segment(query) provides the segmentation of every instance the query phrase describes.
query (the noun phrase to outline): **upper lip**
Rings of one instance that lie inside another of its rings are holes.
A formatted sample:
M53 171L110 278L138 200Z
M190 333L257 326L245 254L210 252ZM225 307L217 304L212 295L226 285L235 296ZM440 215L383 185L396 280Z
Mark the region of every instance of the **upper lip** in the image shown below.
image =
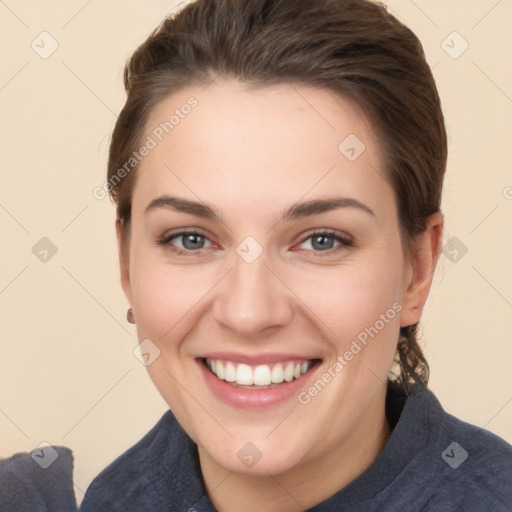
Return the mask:
M222 360L251 365L268 364L290 361L298 361L296 360L304 361L317 360L321 358L306 355L287 353L281 353L253 354L229 352L208 352L197 357L202 358L206 358L216 360Z

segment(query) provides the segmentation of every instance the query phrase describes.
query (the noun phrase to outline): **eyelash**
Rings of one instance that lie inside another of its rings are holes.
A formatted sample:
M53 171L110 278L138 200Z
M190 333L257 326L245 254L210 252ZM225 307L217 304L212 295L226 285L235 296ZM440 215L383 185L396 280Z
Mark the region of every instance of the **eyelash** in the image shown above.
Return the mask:
M341 245L337 247L322 251L307 250L319 257L323 257L323 254L331 255L338 251L354 246L354 242L353 239L347 236L342 236L331 230L319 230L310 234L300 241L299 245L301 245L306 241L315 237L322 236L332 238ZM197 228L196 230L183 231L165 236L157 241L158 245L167 247L177 255L187 257L201 255L204 249L192 250L182 249L174 247L171 243L172 240L188 235L198 235L210 241L207 235Z

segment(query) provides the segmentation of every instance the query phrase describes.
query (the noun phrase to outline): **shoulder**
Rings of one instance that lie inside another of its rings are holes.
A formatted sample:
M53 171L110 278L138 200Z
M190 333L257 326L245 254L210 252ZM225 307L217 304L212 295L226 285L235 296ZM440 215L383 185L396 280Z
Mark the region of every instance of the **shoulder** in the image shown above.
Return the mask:
M104 509L110 512L133 510L150 510L154 511L165 510L182 491L184 487L190 489L191 495L186 497L187 503L194 499L195 495L202 492L199 467L196 461L196 446L184 431L169 409L158 422L143 438L108 465L93 481L87 490L80 508L81 512L90 512ZM195 488L191 489L193 482L197 482Z
M410 397L410 407L416 411L418 419L426 424L429 435L428 442L424 445L422 457L424 463L428 463L431 473L427 475L432 484L427 492L429 507L425 510L433 510L448 503L462 507L468 511L476 510L512 511L512 446L504 440L484 428L467 423L444 411L439 402L431 391L425 390L416 396Z
M170 410L167 410L157 423L136 443L119 456L104 469L98 476L106 476L114 478L124 469L129 466L133 473L138 472L142 473L146 470L153 454L158 453L162 453L167 448L170 434L179 430L179 425Z
M174 422L176 421L171 411L167 411L150 431L141 439L119 456L97 475L87 489L81 508L84 511L96 509L88 507L99 505L97 504L114 506L116 502L123 493L134 494L142 494L153 478L154 473L158 471L158 467L154 464L154 460L159 460L167 451L170 432L175 428ZM157 452L161 456L157 459L153 459Z
M435 427L436 438L442 440L453 439L452 443L457 443L464 451L460 450L454 445L455 458L458 453L462 454L457 459L460 464L454 462L450 466L459 465L466 461L470 461L470 456L476 462L487 463L486 470L504 463L509 468L512 463L512 447L508 442L482 427L463 421L445 411L431 390L425 390L407 400L416 411L423 411L428 414L428 418L422 418L423 414L418 414L421 419ZM442 456L449 459L452 449ZM463 452L467 452L467 458Z

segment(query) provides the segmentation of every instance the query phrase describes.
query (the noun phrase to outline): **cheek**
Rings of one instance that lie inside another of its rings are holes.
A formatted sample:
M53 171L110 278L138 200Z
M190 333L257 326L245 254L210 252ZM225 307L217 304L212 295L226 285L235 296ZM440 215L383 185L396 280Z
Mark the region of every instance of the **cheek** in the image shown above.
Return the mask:
M396 303L401 300L400 268L392 265L367 265L358 263L334 270L312 273L308 275L304 273L296 277L295 282L291 287L316 316L324 325L330 333L329 338L344 340L356 336L359 332L372 325ZM399 320L395 314L397 305L389 315L397 324Z
M134 270L132 285L137 324L139 329L139 335L160 340L176 336L176 332L185 318L199 303L212 287L212 271L196 266L167 266L161 263L148 261L144 263L140 262Z
M386 380L394 356L399 335L401 303L401 277L402 269L400 259L388 257L374 258L344 266L334 271L321 272L297 279L292 287L314 314L315 324L319 326L330 348L328 366L332 368L337 375L343 375L332 388L332 393L339 386L350 386L355 396L361 396L369 391L368 387L379 385L380 381ZM337 361L339 366L332 367ZM347 395L341 392L340 397ZM369 380L369 372L373 375Z
M194 266L171 266L155 258L143 256L142 251L133 268L132 285L138 340L150 339L160 350L159 355L146 369L155 386L181 423L190 435L195 439L195 424L191 418L200 416L201 411L195 410L188 394L183 392L183 384L191 373L194 362L184 351L190 349L189 344L180 342L192 331L198 327L205 299L215 283L215 272ZM189 382L186 388L195 396L194 383Z

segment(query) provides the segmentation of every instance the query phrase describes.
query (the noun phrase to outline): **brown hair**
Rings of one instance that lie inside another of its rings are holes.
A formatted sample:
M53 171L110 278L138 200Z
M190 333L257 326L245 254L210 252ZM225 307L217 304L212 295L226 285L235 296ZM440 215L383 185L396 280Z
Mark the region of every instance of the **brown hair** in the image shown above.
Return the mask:
M188 85L207 84L218 76L243 82L249 86L260 87L287 82L317 87L331 91L359 106L373 123L387 175L396 195L403 246L409 256L413 253L415 238L425 230L426 217L440 210L441 192L447 157L447 142L443 115L435 83L420 42L413 32L388 13L384 5L366 0L197 0L163 21L134 53L126 65L124 75L127 101L118 118L111 141L108 168L109 191L116 204L118 217L123 223L126 241L129 235L132 193L137 174L136 167L120 181L118 172L139 146L148 116L156 104L172 93ZM427 386L430 370L417 341L418 324L401 328L391 381L400 384L408 394L415 385Z

